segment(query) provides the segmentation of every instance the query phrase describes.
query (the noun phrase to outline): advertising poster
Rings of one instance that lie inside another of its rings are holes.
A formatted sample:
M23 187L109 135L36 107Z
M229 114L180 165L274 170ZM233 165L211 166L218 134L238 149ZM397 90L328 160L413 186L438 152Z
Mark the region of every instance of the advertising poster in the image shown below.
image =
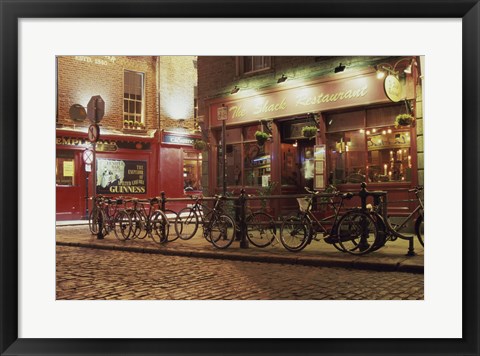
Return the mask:
M126 194L146 194L146 179L147 161L141 161L113 160L111 159L97 159L97 179L96 194L117 194L121 195Z

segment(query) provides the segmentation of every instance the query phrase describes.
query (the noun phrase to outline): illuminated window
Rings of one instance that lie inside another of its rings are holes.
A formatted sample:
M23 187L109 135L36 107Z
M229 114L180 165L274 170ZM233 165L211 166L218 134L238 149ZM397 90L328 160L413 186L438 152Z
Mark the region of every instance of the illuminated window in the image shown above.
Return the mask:
M196 152L184 151L183 168L184 190L185 192L200 191L202 190L201 182L202 174L202 154Z
M144 122L143 118L143 114L144 82L144 75L143 73L125 70L124 73L124 102L123 117L124 121L128 121L142 123Z
M326 116L327 130L327 147L332 183L337 184L369 182L409 182L412 178L411 128L407 127L394 128L394 118L405 109L401 106L392 106L328 115Z
M272 66L272 57L268 56L245 56L241 57L237 57L238 75L258 72L270 69Z
M75 186L75 167L74 156L73 152L67 151L57 151L56 164L56 185L65 186Z
M260 125L256 125L246 126L242 128L226 129L226 155L225 159L226 165L226 178L227 186L239 186L262 187L270 182L271 142L267 141L263 145L259 145L255 138L255 132L262 129ZM221 138L219 140L217 162L218 169L217 172L217 186L222 186L223 182L222 177L224 160L222 154ZM219 138L221 133L217 133Z

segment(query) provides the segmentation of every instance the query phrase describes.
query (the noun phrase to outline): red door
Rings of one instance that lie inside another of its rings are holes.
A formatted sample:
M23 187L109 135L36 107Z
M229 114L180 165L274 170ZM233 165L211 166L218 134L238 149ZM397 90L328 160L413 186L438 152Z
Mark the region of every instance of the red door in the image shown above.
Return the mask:
M84 167L81 156L81 151L73 150L57 150L56 165L56 220L76 220L84 218L85 214L85 199L86 195L85 186L85 176Z

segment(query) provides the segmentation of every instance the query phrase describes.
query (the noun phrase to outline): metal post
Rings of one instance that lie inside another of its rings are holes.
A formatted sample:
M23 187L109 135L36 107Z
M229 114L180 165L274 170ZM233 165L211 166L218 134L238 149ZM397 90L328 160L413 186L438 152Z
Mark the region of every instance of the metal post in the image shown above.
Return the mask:
M164 213L165 212L166 200L166 195L164 191L162 191L161 194L161 209Z
M227 189L226 174L226 143L225 139L226 135L226 125L225 120L222 120L222 138L221 136L222 144L222 161L223 159L222 166L222 176L223 192L223 196L226 196Z
M85 172L86 174L86 202L85 215L85 219L88 220L89 218L89 199L88 192L89 176L88 178L89 172Z
M92 143L93 149L93 160L92 164L93 178L94 176L93 183L93 202L96 202L96 186L97 186L96 161L97 157L96 156L96 143L94 142ZM102 239L104 238L103 233L103 220L102 215L99 210L98 215L98 221L99 229L97 235L97 239Z
M240 216L239 220L240 222L240 235L241 233L240 240L240 248L249 248L249 243L246 236L247 231L246 226L245 212L246 208L246 198L245 189L242 189L238 201Z
M363 232L362 230L362 235L359 244L359 250L362 251L366 250L369 246L367 240L369 234L368 229L368 224L366 220L362 220L361 225ZM361 199L361 208L363 212L367 212L367 200L368 192L366 189L366 183L364 182L361 185L362 190L358 193Z
M162 190L161 194L160 209L163 211L161 212L165 212L166 198L164 190L163 192ZM161 238L161 242L166 243L164 242L168 242L168 238L166 235L166 225L163 225L161 234L162 234ZM167 218L166 224L169 224L169 222Z

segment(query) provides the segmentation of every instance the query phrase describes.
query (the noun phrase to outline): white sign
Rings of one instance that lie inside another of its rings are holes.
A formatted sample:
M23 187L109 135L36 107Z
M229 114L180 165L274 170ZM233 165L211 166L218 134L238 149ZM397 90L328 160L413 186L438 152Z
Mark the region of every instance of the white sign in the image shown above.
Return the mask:
M92 150L91 150L88 149L83 152L83 157L84 163L88 165L92 163L94 158L94 155Z
M221 121L223 120L227 120L228 116L228 108L226 106L222 106L222 107L217 108L217 120Z

